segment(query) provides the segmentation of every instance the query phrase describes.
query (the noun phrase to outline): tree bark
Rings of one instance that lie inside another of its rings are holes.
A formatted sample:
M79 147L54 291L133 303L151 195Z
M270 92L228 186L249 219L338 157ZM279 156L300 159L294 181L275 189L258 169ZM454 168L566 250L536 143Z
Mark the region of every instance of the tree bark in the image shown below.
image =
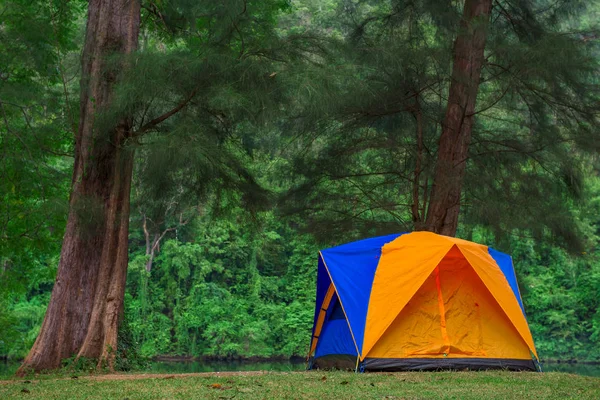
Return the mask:
M454 237L457 228L461 196L466 164L474 119L475 107L484 55L487 27L490 19L492 0L465 0L461 29L454 43L454 55L452 76L447 107L442 126L442 133L440 137L433 182L426 220L423 229Z
M100 367L106 363L112 368L116 349L119 317L122 311L128 256L127 251L131 185L133 161L133 151L123 146L132 133L132 119L126 116L111 122L103 115L113 100L115 85L121 72L128 67L125 55L137 50L140 21L140 0L89 0L85 43L82 56L82 74L80 100L80 119L76 139L74 168L68 218L55 285L41 330L34 345L17 373L22 375L30 370L36 371L61 367L61 360L74 356L96 358Z

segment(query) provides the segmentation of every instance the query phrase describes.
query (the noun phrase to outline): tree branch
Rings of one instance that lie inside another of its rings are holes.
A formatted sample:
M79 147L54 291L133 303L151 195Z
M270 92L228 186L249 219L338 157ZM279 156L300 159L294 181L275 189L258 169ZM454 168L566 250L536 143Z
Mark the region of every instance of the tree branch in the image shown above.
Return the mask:
M132 137L138 137L150 130L155 128L158 125L177 113L183 109L194 97L198 91L198 89L194 89L190 94L175 107L166 113L150 121L144 125L138 130L132 133Z

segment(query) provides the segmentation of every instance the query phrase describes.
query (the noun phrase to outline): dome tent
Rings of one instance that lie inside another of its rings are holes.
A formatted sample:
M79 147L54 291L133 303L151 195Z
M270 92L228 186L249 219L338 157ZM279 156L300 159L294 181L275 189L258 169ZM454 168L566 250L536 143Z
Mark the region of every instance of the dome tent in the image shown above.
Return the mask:
M516 370L537 370L537 354L526 318L510 256L480 244L427 232L414 232L367 239L324 250L319 253L316 302L313 330L309 353L309 368L348 368L364 370L400 370L505 368Z

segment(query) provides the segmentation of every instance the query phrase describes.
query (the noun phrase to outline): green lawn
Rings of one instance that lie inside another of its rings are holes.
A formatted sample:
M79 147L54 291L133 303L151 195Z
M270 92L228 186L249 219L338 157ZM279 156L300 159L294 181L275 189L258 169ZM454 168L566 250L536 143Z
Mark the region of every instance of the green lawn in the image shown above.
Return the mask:
M518 373L502 371L493 372L379 373L356 374L348 372L278 372L256 373L223 373L168 375L125 375L87 376L60 378L50 376L41 378L15 379L0 382L0 399L14 398L25 399L167 399L403 399L445 398L450 399L507 399L511 398L562 399L568 398L587 399L600 399L600 378L587 377L562 373Z

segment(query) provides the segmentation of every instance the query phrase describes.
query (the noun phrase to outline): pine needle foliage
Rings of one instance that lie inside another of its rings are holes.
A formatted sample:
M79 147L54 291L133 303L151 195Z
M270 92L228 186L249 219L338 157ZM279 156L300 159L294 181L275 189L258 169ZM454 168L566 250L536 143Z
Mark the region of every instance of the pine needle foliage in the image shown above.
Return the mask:
M450 80L453 41L460 28L460 4L425 1L340 2L338 7L345 11L344 40L332 57L339 61L322 73L305 107L298 111L298 130L310 133L302 135L301 151L295 153L296 171L303 176L284 200L289 212L298 213L308 220L310 229L330 238L332 231L347 237L362 237L379 233L414 229L414 188L418 187L419 198L416 206L422 216L426 211ZM598 41L586 39L594 28L577 21L590 3L558 1L499 1L494 1L487 42L463 194L461 220L470 226L481 225L496 233L523 230L550 237L570 249L580 251L591 243L588 228L578 223L573 206L584 199L584 172L590 156L597 153L600 104L598 85ZM422 148L418 144L419 130L422 134ZM419 174L415 173L418 159L421 164Z
M137 184L141 195L137 203L156 214L164 214L165 208L175 201L181 206L202 205L216 214L238 203L250 212L267 208L270 202L268 193L258 185L249 170L252 143L267 129L268 122L281 117L283 105L290 102L290 96L282 87L288 81L281 77L289 65L317 57L323 50L315 37L299 34L284 35L276 29L277 17L288 8L286 1L236 1L202 2L179 1L146 4L144 8L141 51L132 56L130 73L124 76L112 109L101 118L99 124L109 127L118 116L131 116L136 128L129 146L138 150Z
M53 1L43 3L8 0L0 4L0 112L0 295L20 293L27 286L52 281L53 268L65 222L67 196L72 160L69 156L72 148L73 122L76 117L71 99L74 87L69 80L72 53L76 51L77 23L81 14L79 5ZM28 267L36 264L40 269Z
M73 121L77 116L71 100L75 87L69 79L72 75L72 55L76 51L77 25L81 12L79 5L60 1L32 2L17 0L7 0L0 3L0 324L0 353L10 356L23 351L37 335L43 316L48 295L34 296L52 287L61 240L64 230L70 177ZM26 338L19 335L21 328L29 329L36 327ZM21 306L15 305L14 299L22 300Z

